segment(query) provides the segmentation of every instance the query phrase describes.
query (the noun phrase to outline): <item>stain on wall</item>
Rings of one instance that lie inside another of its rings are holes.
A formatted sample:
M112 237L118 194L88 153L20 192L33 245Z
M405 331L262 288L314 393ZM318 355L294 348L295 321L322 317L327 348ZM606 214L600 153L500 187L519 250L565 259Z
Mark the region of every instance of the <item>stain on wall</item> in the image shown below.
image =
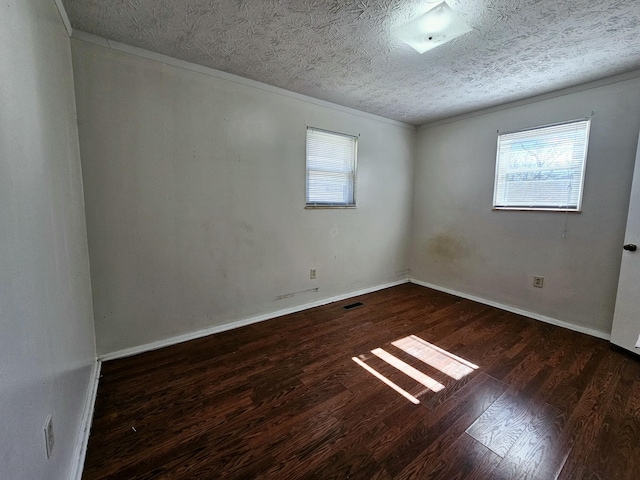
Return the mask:
M425 260L438 270L450 276L458 276L467 271L479 260L476 250L470 242L464 237L452 230L445 230L425 240L423 249Z
M469 247L467 241L463 238L450 231L446 231L437 234L427 240L426 245L425 252L428 258L435 262L455 262L463 259L469 256Z

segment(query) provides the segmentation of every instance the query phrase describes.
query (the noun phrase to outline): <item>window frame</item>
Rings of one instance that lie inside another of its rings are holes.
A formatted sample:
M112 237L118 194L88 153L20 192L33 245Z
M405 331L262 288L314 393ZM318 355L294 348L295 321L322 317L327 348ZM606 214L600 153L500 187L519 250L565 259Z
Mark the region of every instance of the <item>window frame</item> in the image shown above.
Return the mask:
M352 135L310 126L307 126L305 140L305 209L356 209L357 166L358 146L359 135ZM352 197L352 202L337 203L325 202L315 202L309 201L309 132L319 132L325 134L342 137L352 140L354 144L352 169L350 173Z
M567 212L580 213L582 210L582 204L585 182L586 166L588 157L591 123L591 117L587 117L549 124L542 125L515 130L504 132L498 132L496 153L494 185L492 209L498 211L537 211L560 212ZM497 205L498 187L500 164L500 147L501 137L518 133L521 133L577 123L582 123L586 122L584 145L584 154L581 169L581 179L579 187L578 199L575 208L571 208L567 205L555 207L545 206L515 206Z

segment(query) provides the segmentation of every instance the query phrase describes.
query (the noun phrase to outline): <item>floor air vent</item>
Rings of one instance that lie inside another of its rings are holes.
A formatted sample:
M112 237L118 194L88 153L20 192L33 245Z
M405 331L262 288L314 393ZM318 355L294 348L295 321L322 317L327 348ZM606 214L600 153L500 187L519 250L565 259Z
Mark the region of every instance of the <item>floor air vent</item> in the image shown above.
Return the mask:
M357 303L350 304L342 307L343 309L348 310L364 305L363 304L362 302L355 302Z

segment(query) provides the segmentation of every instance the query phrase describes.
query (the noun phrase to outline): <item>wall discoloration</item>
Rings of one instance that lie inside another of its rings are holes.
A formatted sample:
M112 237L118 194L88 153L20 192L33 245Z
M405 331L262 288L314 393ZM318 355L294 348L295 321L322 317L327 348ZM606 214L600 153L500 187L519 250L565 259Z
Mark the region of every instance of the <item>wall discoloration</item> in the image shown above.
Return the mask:
M437 234L426 241L425 250L424 248L427 257L436 263L444 262L442 263L458 262L469 257L470 253L470 249L467 240L449 231Z
M429 238L425 241L423 249L423 257L426 262L431 265L434 274L441 277L450 278L460 278L481 267L482 262L482 258L476 247L466 238L458 233L451 230L446 230L440 232Z
M76 70L78 117L82 126L81 141L89 242L92 246L91 271L94 283L99 354L107 353L328 298L395 279L393 273L406 268L410 216L413 131L400 127L199 74L73 39L73 60ZM360 133L358 184L358 210L304 210L304 160L306 123L337 131ZM309 268L320 268L323 274L316 280L309 279ZM173 109L158 108L169 103Z
M422 128L417 134L412 233L411 277L421 281L600 332L609 332L615 307L619 268L640 125L640 79L636 78L493 112L478 112L477 116ZM590 134L582 210L580 214L572 213L521 211L491 211L494 189L497 130L504 131L584 117L594 111ZM544 289L535 289L532 285L533 275L544 275Z
M314 292L318 292L319 288L317 287L315 288L309 289L282 295L275 297L275 300L280 300L293 297L296 295L305 293Z

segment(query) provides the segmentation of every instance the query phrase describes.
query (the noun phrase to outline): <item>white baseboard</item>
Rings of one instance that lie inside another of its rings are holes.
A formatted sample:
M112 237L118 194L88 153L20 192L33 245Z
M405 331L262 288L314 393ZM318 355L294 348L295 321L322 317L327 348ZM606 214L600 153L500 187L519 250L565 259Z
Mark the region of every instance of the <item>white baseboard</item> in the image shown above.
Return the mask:
M184 334L142 345L99 355L99 360L106 361L123 358L177 344L256 323L323 305L357 296L362 295L409 282L408 278L378 285L296 306L271 312L208 328Z
M90 381L88 388L82 413L80 431L77 437L76 444L74 449L73 462L70 476L70 480L81 480L87 449L89 437L94 411L101 368L101 361L97 360L93 368Z
M489 300L462 292L421 281L410 277L410 283L419 285L446 293L487 305L501 309L506 311L524 316L550 324L558 326L606 340L610 341L611 335L605 332L559 320L512 306Z

